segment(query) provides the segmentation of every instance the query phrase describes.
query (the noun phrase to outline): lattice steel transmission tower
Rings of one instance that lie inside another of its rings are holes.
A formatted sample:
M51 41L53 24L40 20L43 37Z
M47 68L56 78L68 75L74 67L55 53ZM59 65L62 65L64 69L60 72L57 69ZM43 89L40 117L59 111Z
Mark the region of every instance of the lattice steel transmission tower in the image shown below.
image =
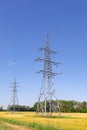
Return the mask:
M18 87L17 84L18 84L16 80L16 78L15 78L12 86L10 87L12 92L11 103L12 107L12 111L16 111L16 106L18 105L18 101L17 90L18 92L17 87Z
M60 110L58 98L57 100L56 95L55 86L54 82L55 84L54 80L56 75L60 73L57 73L53 72L53 65L57 66L58 64L62 64L60 63L54 62L52 59L52 55L55 55L56 53L56 52L50 49L49 41L49 37L47 34L46 43L46 47L40 48L39 51L43 51L45 55L45 58L38 58L34 61L40 61L44 63L44 65L43 69L37 72L37 73L41 73L43 74L43 78L41 87L40 94L38 99L37 108L37 114L41 112L41 114L42 112L44 116L47 116L52 115L53 112L58 112L60 115Z

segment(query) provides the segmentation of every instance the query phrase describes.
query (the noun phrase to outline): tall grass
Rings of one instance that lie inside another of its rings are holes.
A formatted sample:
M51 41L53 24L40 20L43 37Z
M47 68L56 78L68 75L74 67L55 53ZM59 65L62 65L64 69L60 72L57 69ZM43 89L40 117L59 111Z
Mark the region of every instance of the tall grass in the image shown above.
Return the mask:
M41 125L37 123L34 122L30 123L19 121L9 119L1 118L0 119L1 120L4 122L16 125L22 126L26 126L30 128L34 128L36 130L60 130L62 129L51 127L53 126L47 126Z
M13 130L1 122L0 123L0 130Z
M50 118L46 118L41 116L36 116L36 114L35 113L25 112L20 112L22 113L18 112L20 113L0 113L0 118L2 121L10 123L15 125L26 126L29 128L33 128L35 130L87 130L87 115L86 113L82 114L84 113L62 113L62 117L58 117L54 116Z

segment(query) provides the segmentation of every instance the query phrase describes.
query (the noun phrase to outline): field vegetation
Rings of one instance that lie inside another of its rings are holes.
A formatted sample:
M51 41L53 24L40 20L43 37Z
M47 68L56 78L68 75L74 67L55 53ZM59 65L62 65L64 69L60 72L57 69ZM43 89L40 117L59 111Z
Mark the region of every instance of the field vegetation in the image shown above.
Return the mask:
M61 113L61 117L58 117L55 113L52 117L48 117L36 116L36 113L32 112L13 112L15 113L7 112L0 112L0 130L13 130L11 129L15 130L18 128L14 127L13 127L9 124L13 124L13 126L20 126L21 128L21 129L20 130L23 128L25 128L22 130L27 130L29 129L30 130L87 130L87 113ZM7 125L8 124L10 125Z
M1 121L0 122L0 130L12 130L12 128L11 128L5 124Z

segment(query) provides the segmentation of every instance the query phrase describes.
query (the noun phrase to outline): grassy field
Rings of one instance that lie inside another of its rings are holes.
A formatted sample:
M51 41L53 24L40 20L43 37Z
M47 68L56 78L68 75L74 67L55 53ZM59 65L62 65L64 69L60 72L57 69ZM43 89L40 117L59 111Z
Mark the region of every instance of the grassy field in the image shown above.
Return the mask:
M36 113L26 112L13 113L7 112L0 112L0 130L13 130L11 129L15 130L22 130L23 127L23 130L87 130L87 113L62 113L62 116L60 117L54 116L50 118L43 117L39 116L36 116ZM18 126L20 127L17 127ZM21 129L20 128L21 126Z
M11 128L3 123L3 122L0 121L0 130L12 130L12 128Z

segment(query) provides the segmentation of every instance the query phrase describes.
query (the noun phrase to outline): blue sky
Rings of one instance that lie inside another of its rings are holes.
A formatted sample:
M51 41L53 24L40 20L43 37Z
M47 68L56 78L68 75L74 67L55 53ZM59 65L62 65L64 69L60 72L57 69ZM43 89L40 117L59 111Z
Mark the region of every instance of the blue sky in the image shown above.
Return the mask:
M59 99L72 100L83 101L87 101L87 44L87 0L0 0L0 105L6 107L10 103L11 93L9 88L16 77L19 86L18 89L18 94L19 104L23 104L31 106L37 101L39 94L40 86L41 88L42 75L34 75L38 70L42 68L42 64L33 61L39 56L44 56L38 52L38 48L43 47L46 43L46 35L49 34L50 36L50 45L53 50L60 51L56 55L54 61L61 62L63 64L56 68L52 68L57 72L62 72L62 75L56 77L56 86L57 96Z

